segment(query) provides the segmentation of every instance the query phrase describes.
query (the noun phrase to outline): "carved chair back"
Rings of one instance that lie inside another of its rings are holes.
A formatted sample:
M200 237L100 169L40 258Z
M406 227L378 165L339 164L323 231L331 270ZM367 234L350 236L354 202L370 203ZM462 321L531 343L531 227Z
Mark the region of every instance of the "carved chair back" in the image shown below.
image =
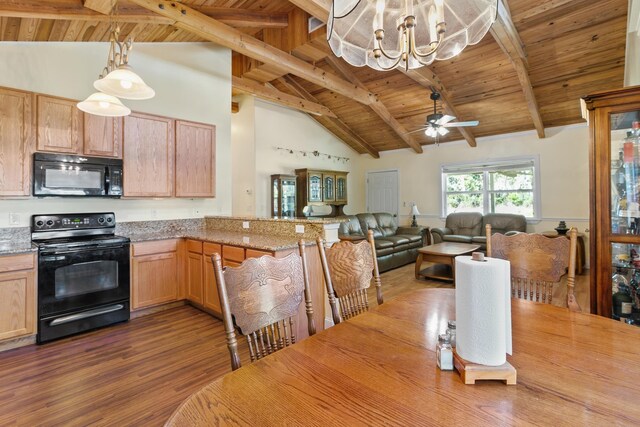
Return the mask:
M551 303L554 284L559 283L562 277L567 273L567 307L573 311L580 311L574 292L577 232L575 228L570 229L569 239L562 236L556 238L548 237L538 234L519 233L507 236L502 234L491 234L491 225L487 224L486 228L488 256L508 260L511 265L511 285L512 297L520 298L545 303Z
M331 247L327 247L323 239L319 237L317 240L329 301L331 307L333 320L335 324L367 311L369 307L367 291L373 278L376 289L377 304L382 304L383 300L380 276L378 267L373 234L373 230L368 230L367 239L354 243L350 241L342 241L334 243Z
M296 342L296 319L300 305L304 297L309 335L314 335L316 330L313 316L313 312L304 245L304 241L299 241L299 254L293 253L280 259L266 255L259 258L246 259L240 266L234 268L228 267L223 268L220 256L216 253L212 255L213 266L217 281L227 342L231 358L232 370L238 369L241 365L237 344L236 331L246 337L252 362Z

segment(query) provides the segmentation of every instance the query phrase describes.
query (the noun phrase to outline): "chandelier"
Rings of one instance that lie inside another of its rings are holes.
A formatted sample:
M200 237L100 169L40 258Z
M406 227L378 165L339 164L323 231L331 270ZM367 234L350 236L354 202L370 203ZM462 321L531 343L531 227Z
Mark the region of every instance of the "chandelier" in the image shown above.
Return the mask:
M458 55L466 46L476 44L483 38L495 20L497 11L497 0L333 0L328 23L327 40L334 54L356 67L368 66L374 69L385 71L400 67L406 70L415 69L430 64L435 60L446 60Z
M113 1L110 16L110 46L106 65L99 77L94 83L94 88L99 91L91 95L84 101L77 104L79 109L88 113L96 115L116 117L129 115L132 111L122 103L119 98L134 100L143 100L155 97L155 91L150 87L134 72L128 63L130 53L133 47L133 41L130 36L125 42L119 42L120 27L117 22L117 1Z

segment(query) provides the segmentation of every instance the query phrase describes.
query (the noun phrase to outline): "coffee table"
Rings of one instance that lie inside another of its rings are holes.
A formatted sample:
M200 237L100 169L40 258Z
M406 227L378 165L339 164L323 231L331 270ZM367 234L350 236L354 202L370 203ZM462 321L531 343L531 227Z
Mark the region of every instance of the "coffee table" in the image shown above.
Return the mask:
M468 254L479 249L482 245L474 244L446 242L421 247L418 251L418 256L415 266L415 279L428 278L447 281L455 281L455 263L454 259L456 256ZM420 265L425 261L434 263L436 264L423 270Z

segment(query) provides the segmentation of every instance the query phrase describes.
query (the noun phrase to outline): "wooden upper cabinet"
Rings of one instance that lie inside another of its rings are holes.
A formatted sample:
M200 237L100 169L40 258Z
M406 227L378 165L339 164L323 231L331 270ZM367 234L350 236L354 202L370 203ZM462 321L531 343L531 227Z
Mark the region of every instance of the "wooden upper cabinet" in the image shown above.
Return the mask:
M215 197L215 126L178 120L176 124L176 170L175 193L176 197Z
M35 117L33 106L33 93L0 88L0 196L28 196L30 192L31 156L34 147L35 135L34 137Z
M83 132L83 113L76 106L77 101L43 95L37 95L37 150L60 153L80 153L82 148L81 143Z
M89 114L84 114L84 137L83 154L90 156L107 157L122 158L122 127L123 119L120 117L105 117Z
M173 195L175 145L174 120L169 118L138 113L134 113L124 118L123 153L124 175L124 195L131 197L169 197Z

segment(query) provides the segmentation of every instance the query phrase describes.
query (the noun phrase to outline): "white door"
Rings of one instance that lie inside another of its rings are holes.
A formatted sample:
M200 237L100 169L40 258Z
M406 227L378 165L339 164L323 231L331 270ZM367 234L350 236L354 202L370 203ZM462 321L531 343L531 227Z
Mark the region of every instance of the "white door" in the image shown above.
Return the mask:
M369 172L367 175L367 212L373 213L380 212L385 212L393 214L395 218L396 224L398 224L399 191L398 186L398 170L389 170L391 171Z

